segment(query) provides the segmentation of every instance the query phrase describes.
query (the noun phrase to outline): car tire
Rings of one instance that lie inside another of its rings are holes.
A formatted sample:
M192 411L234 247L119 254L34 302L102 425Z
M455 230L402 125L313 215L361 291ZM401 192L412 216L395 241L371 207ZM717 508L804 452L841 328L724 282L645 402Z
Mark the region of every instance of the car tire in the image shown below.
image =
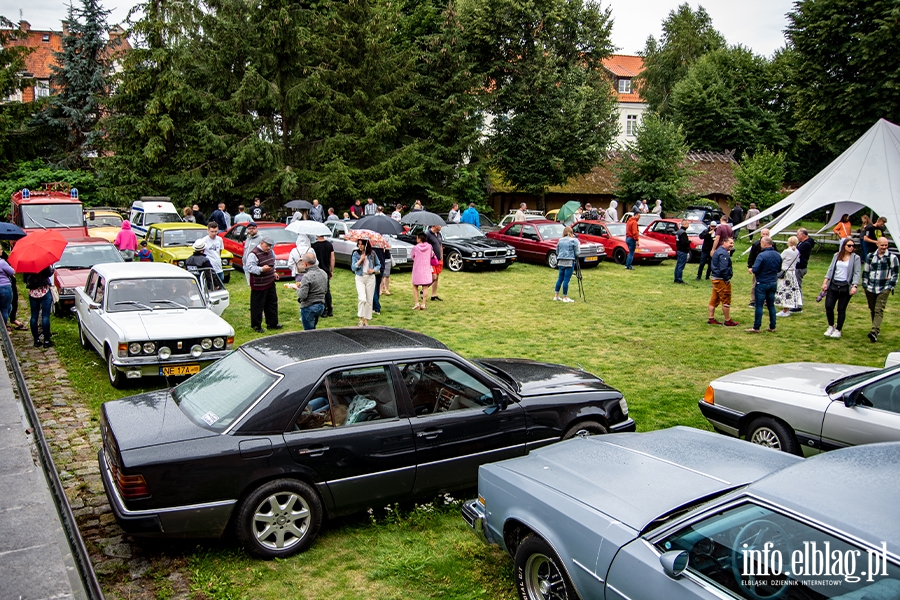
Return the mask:
M264 484L247 496L239 508L235 523L238 540L251 555L266 559L287 557L306 550L316 538L322 523L323 508L319 496L311 486L299 480L279 479Z
M445 264L450 272L459 272L463 270L464 262L460 253L455 250L450 250L445 257Z
M60 318L64 318L66 315L64 308L60 302L56 302L54 305L54 313L56 317Z
M118 389L124 388L126 379L123 373L116 368L113 362L114 358L112 351L107 348L107 369L109 381L113 388Z
M607 428L601 424L595 421L582 421L569 427L562 436L560 440L567 440L579 435L600 435L607 434L608 432Z
M616 264L623 265L626 263L627 257L627 253L624 249L620 248L616 248L613 252L613 259Z
M799 455L799 448L793 431L785 424L769 417L762 417L753 421L748 428L746 439L752 443L779 450L792 454Z
M231 272L225 272L223 276L223 280L226 284L230 282Z
M533 534L526 537L519 546L516 551L514 560L516 585L519 597L523 600L570 599L574 600L578 598L577 594L559 558L549 544L538 536Z
M546 264L549 268L554 269L558 269L558 259L556 251L552 251L547 254L546 259Z

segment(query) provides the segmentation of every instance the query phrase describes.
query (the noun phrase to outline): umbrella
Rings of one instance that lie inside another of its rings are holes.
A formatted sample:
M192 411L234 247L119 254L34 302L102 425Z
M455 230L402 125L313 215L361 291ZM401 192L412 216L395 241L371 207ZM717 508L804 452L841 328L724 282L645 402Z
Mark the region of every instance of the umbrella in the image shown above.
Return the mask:
M352 224L351 229L364 229L376 232L385 235L395 235L403 233L403 228L400 223L390 218L383 215L370 215L358 220Z
M434 213L426 211L413 211L402 217L401 223L412 224L420 224L427 227L434 226L446 226L446 221L438 215Z
M332 234L330 229L321 222L310 220L297 220L289 224L286 228L286 230L294 233L315 236L331 236Z
M559 210L557 214L557 221L564 223L572 217L580 206L580 203L576 201L569 201L564 204Z
M14 224L5 222L0 222L0 240L17 240L26 236L26 234L21 228Z
M344 239L355 242L361 239L368 240L373 247L384 248L390 248L390 245L387 239L379 233L374 231L362 229L351 229L347 231Z
M287 208L301 210L310 210L313 206L310 202L303 200L293 200L283 205Z
M57 231L48 229L34 232L17 241L8 259L9 264L19 273L37 273L59 261L67 244L66 239Z

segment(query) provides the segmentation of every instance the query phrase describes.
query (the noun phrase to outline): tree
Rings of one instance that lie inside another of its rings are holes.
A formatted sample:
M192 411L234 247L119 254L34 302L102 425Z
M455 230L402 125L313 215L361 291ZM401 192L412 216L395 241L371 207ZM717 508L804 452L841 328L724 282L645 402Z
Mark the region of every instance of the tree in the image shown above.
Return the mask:
M13 43L18 37L18 29L14 29L14 23L0 14L0 98L6 98L33 83L31 79L23 77L25 70L25 57L34 50L23 46L18 46ZM21 159L23 152L19 146L24 134L24 124L30 112L30 107L18 102L1 102L0 107L0 171L6 170L15 161Z
M109 61L106 53L107 45L105 37L107 33L106 18L110 11L102 9L98 0L81 0L81 5L77 8L71 3L68 8L68 29L62 39L63 52L55 54L59 64L52 67L53 76L52 84L59 91L51 100L47 117L50 124L66 133L67 147L63 162L70 166L81 167L87 165L87 159L97 154L105 132L98 126L101 116L101 105L108 92Z
M653 113L647 113L637 130L635 140L627 144L626 149L615 168L618 180L616 195L628 204L643 198L662 201L667 210L678 210L685 202L684 194L688 183L689 169L684 165L688 149L681 127L661 118Z
M734 149L745 151L761 145L778 148L786 147L789 140L782 130L773 108L774 92L770 89L769 62L740 45L711 51L698 59L673 89L670 104L671 120L682 127L690 146L695 149L717 151Z
M780 200L782 196L779 192L783 183L785 174L785 156L783 152L776 152L760 146L752 154L745 151L739 165L735 167L735 175L737 183L734 189L734 199L747 207L752 202L756 204L759 210L765 210Z
M799 0L788 14L787 38L797 56L793 83L791 89L799 128L836 155L848 147L881 117L897 123L900 119L900 45L900 20L897 16L897 2L888 0Z
M670 110L669 101L675 85L686 76L691 65L707 53L724 47L726 43L724 37L713 27L711 18L701 5L696 11L691 10L690 5L685 3L669 13L663 24L663 34L658 41L651 35L647 41L642 55L644 62L644 70L636 79L636 84L642 98L647 102L650 109L662 116L667 116Z
M601 62L612 50L610 39L611 16L609 12L590 2L558 0L470 0L459 6L469 44L485 93L486 110L494 117L487 141L490 162L511 185L542 197L548 187L564 183L572 176L587 172L597 164L615 135L615 101Z

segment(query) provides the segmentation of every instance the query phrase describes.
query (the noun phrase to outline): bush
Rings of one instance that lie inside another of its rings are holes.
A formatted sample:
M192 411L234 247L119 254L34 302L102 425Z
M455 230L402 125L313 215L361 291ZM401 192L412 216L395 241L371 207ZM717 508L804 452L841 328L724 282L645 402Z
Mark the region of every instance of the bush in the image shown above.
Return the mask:
M3 176L0 180L0 215L9 215L11 207L11 196L16 192L24 188L33 189L40 189L44 183L55 182L65 182L70 186L78 189L81 201L87 206L100 204L99 182L93 172L84 170L75 170L59 169L49 166L38 160L21 163L12 171Z

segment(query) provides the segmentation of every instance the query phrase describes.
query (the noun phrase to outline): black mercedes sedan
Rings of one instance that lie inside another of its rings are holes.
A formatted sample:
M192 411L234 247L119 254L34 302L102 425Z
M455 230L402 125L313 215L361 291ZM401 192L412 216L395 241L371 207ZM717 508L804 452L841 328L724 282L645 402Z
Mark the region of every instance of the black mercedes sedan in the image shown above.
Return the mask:
M517 260L516 249L512 246L503 242L489 238L480 230L473 225L465 223L459 224L449 224L441 228L444 264L448 270L455 272L461 271L465 268L473 268L480 267L484 268L505 269ZM416 233L422 230L422 225L416 225L407 233L397 238L415 245Z
M105 403L101 409L102 448L98 456L107 496L119 525L130 534L159 537L219 537L231 523L240 542L252 554L263 558L283 557L308 549L325 519L392 502L475 486L480 464L527 454L528 450L577 435L636 430L623 395L592 374L568 367L518 359L485 359L471 362L455 354L438 341L414 331L369 327L304 331L266 337L249 342L178 386Z

